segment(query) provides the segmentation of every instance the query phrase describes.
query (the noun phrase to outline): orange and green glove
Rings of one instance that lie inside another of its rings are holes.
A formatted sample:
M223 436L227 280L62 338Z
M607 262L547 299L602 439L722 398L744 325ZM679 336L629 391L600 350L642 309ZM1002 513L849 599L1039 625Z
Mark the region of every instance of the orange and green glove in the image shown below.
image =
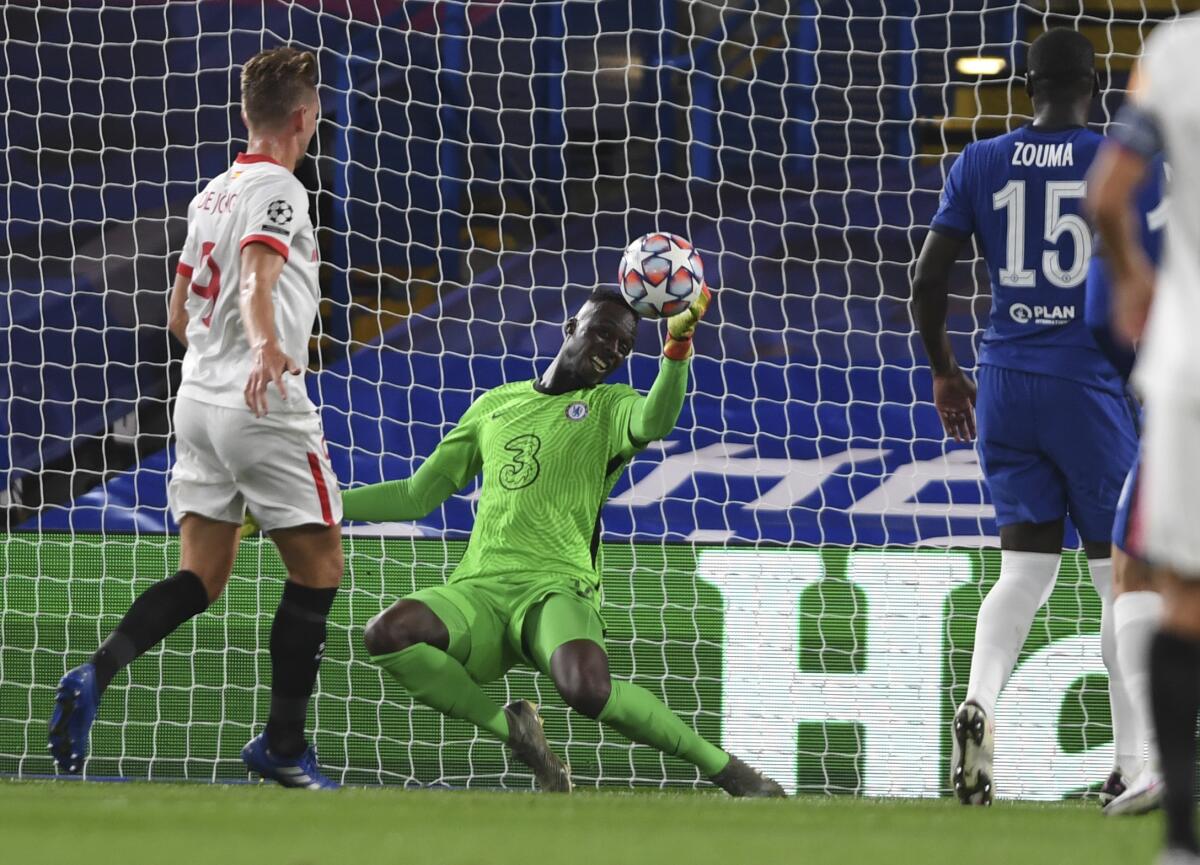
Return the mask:
M706 312L711 302L712 293L705 283L700 295L686 310L668 318L668 338L664 346L663 355L669 359L679 361L689 359L693 353L692 338L697 325Z

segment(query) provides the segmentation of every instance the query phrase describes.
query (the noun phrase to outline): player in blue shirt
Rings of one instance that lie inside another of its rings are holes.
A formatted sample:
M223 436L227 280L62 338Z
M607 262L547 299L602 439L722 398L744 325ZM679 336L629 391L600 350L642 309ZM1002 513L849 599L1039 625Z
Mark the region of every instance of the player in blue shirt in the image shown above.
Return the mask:
M994 503L1002 553L1000 577L980 607L966 701L956 711L953 728L952 783L963 804L989 804L992 798L993 715L997 696L1012 671L1036 613L1052 591L1059 564L1068 514L1079 532L1104 609L1103 623L1111 630L1112 564L1110 546L1116 500L1136 453L1136 429L1121 377L1098 349L1084 322L1084 283L1092 245L1091 231L1080 213L1086 193L1085 175L1103 138L1084 127L1098 86L1092 45L1077 31L1053 28L1030 46L1026 88L1033 102L1034 122L1011 133L968 146L952 166L931 228L917 262L913 288L914 315L932 368L934 404L949 436L967 442L978 433L980 462ZM946 329L950 272L957 257L973 235L988 266L992 290L991 320L979 350L978 391L956 362ZM1111 679L1118 676L1114 652L1105 652Z
M1163 602L1153 582L1151 568L1142 557L1136 528L1130 517L1137 494L1139 470L1136 462L1126 480L1118 503L1113 532L1114 577L1112 615L1120 677L1124 685L1124 694L1110 694L1114 707L1114 718L1121 715L1131 720L1114 730L1118 764L1123 772L1121 783L1127 787L1105 806L1106 815L1142 814L1159 806L1163 787L1156 739L1150 714L1149 660L1150 642L1162 616ZM1085 320L1094 340L1126 382L1134 366L1134 347L1114 332L1111 277L1103 250L1098 248L1090 263L1086 284ZM1160 159L1151 166L1137 199L1141 241L1150 262L1157 267L1165 221L1164 170ZM1091 181L1103 168L1101 155L1088 175ZM1125 698L1129 706L1118 711L1117 700Z

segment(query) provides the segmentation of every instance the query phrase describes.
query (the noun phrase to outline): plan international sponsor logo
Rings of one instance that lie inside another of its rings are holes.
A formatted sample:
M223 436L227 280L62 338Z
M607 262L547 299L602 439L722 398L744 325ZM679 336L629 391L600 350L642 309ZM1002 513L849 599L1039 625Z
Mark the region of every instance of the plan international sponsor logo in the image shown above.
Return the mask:
M1040 305L1030 306L1023 303L1013 303L1009 309L1010 317L1019 324L1026 324L1031 322L1038 325L1046 325L1055 326L1067 324L1076 319L1076 308L1071 305L1060 305L1048 306Z

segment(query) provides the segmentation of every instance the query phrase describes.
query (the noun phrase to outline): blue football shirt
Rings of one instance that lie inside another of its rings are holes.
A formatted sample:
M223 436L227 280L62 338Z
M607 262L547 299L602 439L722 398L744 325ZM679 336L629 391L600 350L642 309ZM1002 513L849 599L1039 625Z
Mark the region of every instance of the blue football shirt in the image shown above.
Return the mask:
M1085 282L1093 245L1092 232L1081 212L1087 192L1085 177L1103 137L1082 127L1045 131L1026 126L1005 135L969 145L954 163L947 178L931 229L958 238L976 237L989 271L992 293L991 317L979 350L980 364L1061 377L1114 391L1123 389L1120 377L1098 348L1085 324Z

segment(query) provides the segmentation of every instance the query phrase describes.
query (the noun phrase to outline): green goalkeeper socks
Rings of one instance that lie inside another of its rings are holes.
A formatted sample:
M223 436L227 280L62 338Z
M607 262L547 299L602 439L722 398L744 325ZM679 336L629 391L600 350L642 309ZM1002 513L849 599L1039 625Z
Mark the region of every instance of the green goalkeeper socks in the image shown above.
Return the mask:
M446 652L421 642L395 653L372 657L372 661L382 667L419 701L451 717L464 719L493 734L503 742L509 742L509 726L503 709L489 698L467 672L460 662Z
M698 767L705 776L711 778L725 768L730 759L728 754L705 740L648 691L634 684L613 679L610 698L598 717L600 721L612 727L633 741L651 746L667 754L680 757Z
M416 644L398 652L372 657L372 661L382 667L419 701L449 716L466 720L491 733L503 742L508 742L509 728L503 709L489 698L455 658L441 650L426 644ZM667 754L680 757L695 765L709 778L717 774L728 764L729 755L702 738L647 690L627 682L612 680L612 693L598 719L632 740L653 747Z

